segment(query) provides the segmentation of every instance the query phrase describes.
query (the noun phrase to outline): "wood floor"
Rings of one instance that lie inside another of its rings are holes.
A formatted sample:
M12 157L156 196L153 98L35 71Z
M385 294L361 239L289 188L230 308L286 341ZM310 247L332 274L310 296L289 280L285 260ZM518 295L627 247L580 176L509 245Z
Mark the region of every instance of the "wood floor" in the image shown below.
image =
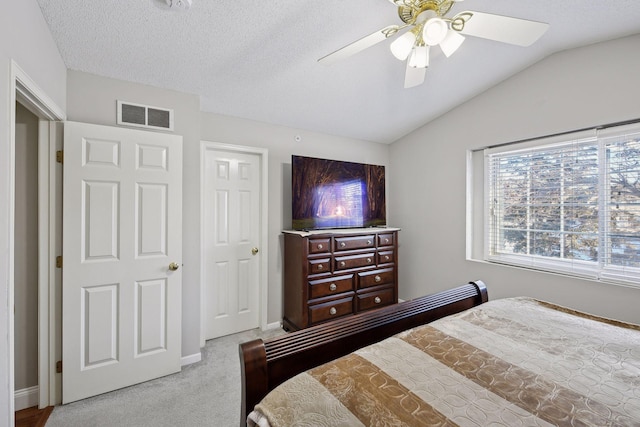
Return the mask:
M36 407L29 408L18 411L15 414L15 427L44 427L49 416L53 410L53 406L46 407L40 410Z

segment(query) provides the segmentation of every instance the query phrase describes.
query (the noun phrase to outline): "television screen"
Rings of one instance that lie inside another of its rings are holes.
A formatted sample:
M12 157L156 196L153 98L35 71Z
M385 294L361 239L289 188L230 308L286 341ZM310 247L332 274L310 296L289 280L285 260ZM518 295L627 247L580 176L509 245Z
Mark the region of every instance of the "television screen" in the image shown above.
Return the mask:
M295 230L386 226L385 173L384 166L373 165L293 155L292 160L292 225Z

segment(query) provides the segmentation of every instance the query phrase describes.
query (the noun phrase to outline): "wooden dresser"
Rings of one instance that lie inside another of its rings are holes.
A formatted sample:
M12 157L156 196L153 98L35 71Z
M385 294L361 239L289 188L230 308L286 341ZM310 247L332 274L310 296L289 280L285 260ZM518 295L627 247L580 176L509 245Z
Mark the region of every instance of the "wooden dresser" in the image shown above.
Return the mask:
M325 321L396 303L398 298L397 277L398 228L368 228L357 229L310 231L284 231L284 310L283 327L290 331L306 328Z

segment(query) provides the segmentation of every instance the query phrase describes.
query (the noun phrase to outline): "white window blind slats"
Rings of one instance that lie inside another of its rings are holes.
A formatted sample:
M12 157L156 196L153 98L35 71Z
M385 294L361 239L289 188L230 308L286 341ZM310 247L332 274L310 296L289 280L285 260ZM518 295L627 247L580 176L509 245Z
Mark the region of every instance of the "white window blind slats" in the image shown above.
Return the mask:
M607 173L607 184L605 188L609 214L606 218L606 232L608 237L604 264L615 269L617 273L629 271L640 268L640 132L617 135L605 136L601 138L608 164Z

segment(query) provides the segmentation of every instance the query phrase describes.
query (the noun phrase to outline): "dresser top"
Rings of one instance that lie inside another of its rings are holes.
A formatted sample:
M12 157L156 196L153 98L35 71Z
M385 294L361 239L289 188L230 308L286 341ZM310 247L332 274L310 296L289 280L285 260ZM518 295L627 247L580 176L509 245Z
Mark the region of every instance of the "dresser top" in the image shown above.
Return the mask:
M306 237L316 235L323 235L330 234L334 235L338 234L343 235L367 234L374 233L374 234L387 232L400 231L400 228L388 227L371 227L369 228L356 228L334 229L301 230L283 230L282 233L294 234L298 235L302 237Z

